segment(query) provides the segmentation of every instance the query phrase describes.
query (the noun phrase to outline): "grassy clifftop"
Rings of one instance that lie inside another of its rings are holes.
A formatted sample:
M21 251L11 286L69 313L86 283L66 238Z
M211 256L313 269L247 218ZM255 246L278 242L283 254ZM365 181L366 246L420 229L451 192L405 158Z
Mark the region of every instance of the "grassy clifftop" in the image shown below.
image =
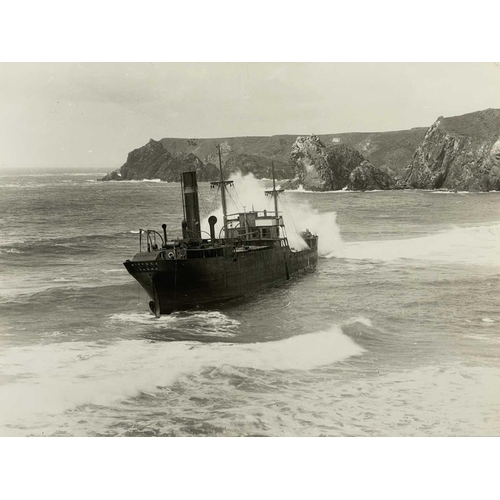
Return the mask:
M410 130L385 132L348 133L317 135L325 145L344 144L357 150L374 165L380 166L385 165L397 172L403 172L406 166L411 163L414 152L425 136L427 128L415 128ZM212 138L208 139L165 138L160 141L168 151L182 153L192 153L205 162L216 163L216 145L220 143L227 144L233 155L250 155L278 161L282 163L288 163L291 149L299 135L277 135L275 136Z

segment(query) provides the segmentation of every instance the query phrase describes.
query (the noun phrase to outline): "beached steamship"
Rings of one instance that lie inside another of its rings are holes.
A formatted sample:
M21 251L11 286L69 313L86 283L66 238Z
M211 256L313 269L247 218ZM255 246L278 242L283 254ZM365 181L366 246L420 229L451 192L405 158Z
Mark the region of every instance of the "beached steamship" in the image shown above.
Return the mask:
M270 287L284 282L297 272L315 268L317 261L318 237L307 231L300 234L308 247L299 251L290 248L286 235L283 219L278 210L278 194L283 191L276 189L273 168L273 189L265 192L274 198L274 211L255 211L227 214L226 189L233 181L224 180L219 146L219 163L221 179L210 184L220 189L223 214L222 227L217 228L217 217L209 216L210 238L202 238L196 172L184 172L181 179L184 217L182 224L182 239L168 241L166 224L162 224L163 234L153 230L140 230L139 253L124 263L127 270L143 287L151 299L149 304L152 311L157 317L178 310L185 310L213 305L241 297L250 296Z

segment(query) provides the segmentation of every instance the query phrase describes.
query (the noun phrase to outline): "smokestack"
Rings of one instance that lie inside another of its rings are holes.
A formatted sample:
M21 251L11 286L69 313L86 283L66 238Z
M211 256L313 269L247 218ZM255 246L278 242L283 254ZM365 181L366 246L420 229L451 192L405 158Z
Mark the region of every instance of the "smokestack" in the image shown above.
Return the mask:
M187 231L188 238L201 238L201 232L198 193L198 189L196 175L196 171L191 172L182 172L183 192L185 204Z
M215 216L210 216L208 220L208 222L210 226L210 232L212 243L212 245L215 240L215 225L217 222L217 217Z

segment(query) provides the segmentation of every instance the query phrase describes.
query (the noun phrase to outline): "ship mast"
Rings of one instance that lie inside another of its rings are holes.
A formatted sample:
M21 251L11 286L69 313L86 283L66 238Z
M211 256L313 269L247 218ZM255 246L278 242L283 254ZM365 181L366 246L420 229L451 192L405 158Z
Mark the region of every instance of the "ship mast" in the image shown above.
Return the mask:
M232 185L234 181L228 181L224 180L221 156L221 146L219 143L217 146L219 161L220 177L220 181L211 182L211 186L217 186L221 188L221 198L223 214L224 236L227 240L227 215L226 192L226 185Z
M279 229L280 224L278 208L278 194L284 192L284 189L276 189L275 175L274 166L274 162L272 162L272 169L273 189L271 190L267 190L266 189L265 194L273 197L274 203L276 222Z

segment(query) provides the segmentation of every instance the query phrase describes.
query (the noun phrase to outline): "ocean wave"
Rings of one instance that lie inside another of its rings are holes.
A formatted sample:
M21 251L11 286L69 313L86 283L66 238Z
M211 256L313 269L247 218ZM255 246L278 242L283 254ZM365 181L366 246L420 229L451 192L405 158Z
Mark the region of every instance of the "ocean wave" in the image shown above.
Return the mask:
M303 193L322 194L343 193L354 193L358 191L351 191L347 190L347 187L340 190L323 191L319 191L309 190L304 189L302 185L295 189L287 189L286 192L295 193Z
M364 350L342 332L339 327L333 326L328 329L273 342L246 344L205 344L197 342L150 342L142 340L121 340L111 344L79 342L63 342L43 345L17 346L2 350L0 354L0 367L8 382L0 386L0 399L3 403L0 408L1 435L16 433L16 429L22 429L29 423L85 405L109 405L145 392L154 393L158 388L172 385L183 375L201 371L203 368L229 366L262 370L310 370L362 354Z
M106 172L80 172L76 173L72 172L61 172L57 173L49 173L27 174L4 174L0 175L0 178L11 178L13 177L18 178L22 178L26 177L28 178L53 177L76 176L91 176L106 175Z
M112 180L106 181L104 182L111 183L117 183L121 184L128 183L144 183L142 182L151 183L161 183L168 184L171 182L160 180L162 179L141 179L137 180L133 179L132 180L126 179L121 179L119 180Z
M62 254L99 251L104 247L114 247L119 240L131 239L133 234L138 234L140 231L128 230L109 234L88 234L63 237L57 237L39 238L31 241L21 240L15 241L0 246L0 253L23 254L35 254L39 256L46 254Z
M0 249L0 253L7 253L16 254L20 254L22 253L21 250L20 250L16 248L12 247L10 248L4 249Z
M474 227L456 228L422 237L408 239L348 242L344 242L325 257L329 258L340 258L360 260L393 261L401 259L483 265L488 266L500 266L500 222Z
M493 319L489 318L482 318L481 322L482 321L484 323L491 324L495 322Z
M106 172L66 172L62 171L56 173L34 174L4 174L0 175L0 178L5 177L62 177L67 175L74 176L98 175L106 175Z
M434 194L470 194L470 192L468 191L430 191Z
M346 186L343 189L337 190L321 191L309 190L304 189L301 184L298 188L294 189L286 189L286 192L297 193L325 194L352 193L350 194L357 193L371 193L389 191L387 190L378 189L370 190L348 190Z
M50 183L22 184L24 183L12 183L0 184L0 189L5 188L23 190L32 190L49 187L74 186L81 186L82 184L81 182L77 182L69 180L70 181L62 181Z
M141 325L158 330L164 330L168 328L178 331L182 331L184 337L193 335L194 336L234 337L240 324L238 320L233 319L221 312L217 311L188 311L184 312L176 312L169 315L164 315L158 318L149 313L119 313L109 316L110 321Z
M356 324L358 323L368 327L372 327L372 321L368 318L360 316L359 317L355 317L348 320L343 324L348 325Z
M15 289L13 285L6 289L0 289L0 315L9 316L24 316L29 307L37 307L41 314L55 314L59 311L66 311L74 307L80 309L84 303L89 307L93 306L100 310L106 304L115 307L129 297L133 297L137 289L135 283L131 280L123 267L123 273L115 277L112 285L108 275L103 282L89 281L78 277L66 278L57 278L39 285L30 285L28 289L24 288Z

